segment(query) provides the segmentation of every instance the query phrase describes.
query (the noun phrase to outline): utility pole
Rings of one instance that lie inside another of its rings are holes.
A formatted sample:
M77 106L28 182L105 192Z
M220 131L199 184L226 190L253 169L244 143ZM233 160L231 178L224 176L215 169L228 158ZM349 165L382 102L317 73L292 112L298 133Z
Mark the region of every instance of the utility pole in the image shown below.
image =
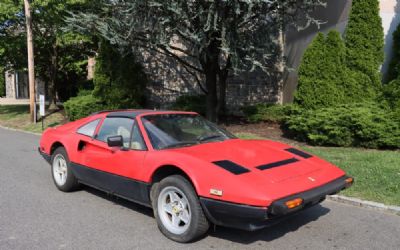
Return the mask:
M36 123L37 119L36 118L36 107L35 88L35 84L34 61L34 55L33 42L32 21L30 4L29 0L24 0L25 13L26 21L27 41L28 55L28 64L29 86L30 108L30 118L31 122Z

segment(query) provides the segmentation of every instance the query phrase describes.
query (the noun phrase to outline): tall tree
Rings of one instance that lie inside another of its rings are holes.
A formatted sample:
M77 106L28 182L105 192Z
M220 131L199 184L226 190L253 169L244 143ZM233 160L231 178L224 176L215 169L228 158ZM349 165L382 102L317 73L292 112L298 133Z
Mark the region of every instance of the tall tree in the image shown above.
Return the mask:
M360 72L367 75L370 79L374 88L380 86L381 82L380 68L384 59L384 36L382 24L382 21L379 14L379 0L353 0L349 21L345 35L345 39L347 50L347 61L348 67L352 70ZM365 83L361 83L360 84L365 85Z
M323 33L319 33L307 49L303 57L299 70L299 83L298 90L295 96L295 102L306 108L312 109L315 108L328 107L340 103L346 103L346 96L344 86L346 75L346 67L345 63L346 51L344 43L340 36L339 32L335 31L330 31L326 38Z
M398 25L396 29L393 33L393 55L390 62L389 67L385 81L387 83L391 82L393 80L397 79L400 75L400 25Z
M216 121L218 113L224 112L227 78L231 73L238 74L244 71L256 71L271 72L275 67L278 32L282 23L286 25L296 24L305 26L318 22L307 14L316 7L324 4L322 0L234 0L230 1L216 0L205 1L197 0L103 0L101 11L96 13L90 12L76 14L68 20L72 29L88 33L94 31L120 48L137 52L145 50L152 51L172 58L190 73L194 77L195 81L206 94L207 116L210 120ZM280 9L285 10L284 14L280 15ZM280 17L285 22L279 22Z
M36 76L45 81L48 91L48 100L55 105L57 97L57 84L61 81L59 77L72 74L79 75L84 79L87 56L92 54L93 42L91 37L85 36L64 31L63 28L65 25L64 18L69 10L73 11L77 11L94 6L96 1L88 0L36 0L31 3L32 15L32 28L35 35L33 41L35 49L36 65ZM21 70L26 69L27 65L26 48L26 31L24 23L25 19L22 0L2 0L0 4L0 49L4 50L4 55L0 60L1 64L15 70ZM79 70L76 68L79 64Z

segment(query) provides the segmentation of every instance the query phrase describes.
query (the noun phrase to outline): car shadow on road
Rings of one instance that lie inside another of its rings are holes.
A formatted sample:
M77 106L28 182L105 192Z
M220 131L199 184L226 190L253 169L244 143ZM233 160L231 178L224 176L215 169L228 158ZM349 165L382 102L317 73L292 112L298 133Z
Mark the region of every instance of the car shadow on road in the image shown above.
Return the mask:
M211 224L209 232L199 241L212 237L219 238L241 244L250 244L257 241L272 241L281 237L288 233L295 231L303 226L310 227L307 224L318 219L318 218L327 214L331 210L319 204L306 210L298 213L277 224L264 229L252 232L218 226L214 228ZM153 211L151 208L117 197L87 186L83 186L82 190L90 193L111 202L116 205L123 207L150 217L154 218Z
M257 241L272 241L281 237L288 233L295 231L304 226L309 227L307 224L318 219L318 218L327 214L331 210L327 208L320 205L317 205L304 211L298 213L277 224L258 231L251 232L235 229L226 228L222 227L216 227L215 231L211 228L209 233L209 237L214 237L223 239L242 244L250 244Z
M107 193L88 186L83 186L81 191L85 191L111 202L116 205L126 208L150 217L154 217L152 209L143 205L133 202L127 200Z

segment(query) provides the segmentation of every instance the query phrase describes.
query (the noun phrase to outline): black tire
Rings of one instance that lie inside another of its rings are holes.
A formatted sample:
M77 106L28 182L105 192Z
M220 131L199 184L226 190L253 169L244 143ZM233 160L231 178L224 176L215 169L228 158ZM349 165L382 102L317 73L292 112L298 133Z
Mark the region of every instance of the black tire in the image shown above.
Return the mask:
M154 215L156 219L158 227L163 234L168 238L177 242L184 243L190 242L195 240L201 237L208 231L209 227L209 223L201 207L199 200L193 187L187 179L180 175L173 175L165 178L159 183L155 183L152 188L151 192L152 204ZM176 188L179 190L185 195L188 201L189 208L191 212L189 225L185 232L181 234L176 234L168 230L160 218L158 207L158 201L162 190L170 187Z
M64 147L58 147L54 152L51 157L51 170L53 181L57 188L61 191L66 192L70 192L75 190L79 188L79 184L70 167L70 163L67 152L66 151ZM61 157L65 159L67 171L66 172L67 174L65 183L61 185L56 181L53 168L55 167L54 161L57 157Z

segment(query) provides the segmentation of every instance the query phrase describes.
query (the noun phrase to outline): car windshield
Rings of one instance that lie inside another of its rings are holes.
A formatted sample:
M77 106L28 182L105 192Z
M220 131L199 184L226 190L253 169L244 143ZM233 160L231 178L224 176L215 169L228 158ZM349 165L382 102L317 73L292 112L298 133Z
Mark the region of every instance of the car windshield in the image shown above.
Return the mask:
M150 115L142 117L142 121L154 149L162 149L182 147L209 142L222 141L236 138L235 136L211 123L198 115L192 114L162 114L158 115Z

